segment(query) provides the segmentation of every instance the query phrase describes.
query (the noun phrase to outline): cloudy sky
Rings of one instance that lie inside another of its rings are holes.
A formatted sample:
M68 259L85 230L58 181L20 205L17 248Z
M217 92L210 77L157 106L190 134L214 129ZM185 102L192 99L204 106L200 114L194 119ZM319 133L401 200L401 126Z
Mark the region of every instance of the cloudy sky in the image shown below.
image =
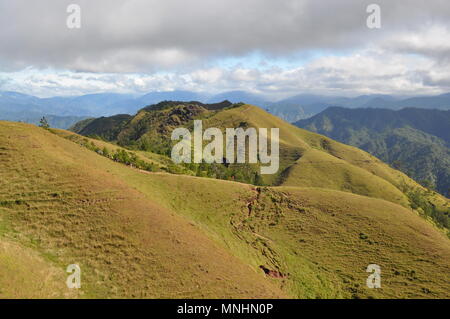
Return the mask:
M233 90L244 90L265 94L274 99L301 93L311 93L349 95L380 93L404 95L435 94L450 92L450 2L446 0L327 0L113 0L0 0L0 90L10 90L41 96L68 95L102 92L142 93L152 91L184 90L218 92ZM367 28L367 6L374 3L381 7L381 29ZM67 28L67 6L77 3L81 9L81 29Z

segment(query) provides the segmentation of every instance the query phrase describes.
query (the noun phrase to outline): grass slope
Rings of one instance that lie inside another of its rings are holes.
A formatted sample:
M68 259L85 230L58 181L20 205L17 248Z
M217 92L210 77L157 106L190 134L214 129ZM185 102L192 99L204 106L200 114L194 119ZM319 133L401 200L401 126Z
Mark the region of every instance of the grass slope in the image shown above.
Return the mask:
M76 291L68 291L65 284L66 276L61 268L56 267L32 249L18 244L2 238L0 241L0 298L17 298L21 299L34 298L73 298L77 297Z
M79 263L83 270L81 291L77 297L178 297L211 298L234 297L355 298L415 298L449 297L450 241L430 223L411 210L390 201L330 189L303 187L258 187L239 183L191 176L144 172L112 161L62 137L31 125L0 122L0 230L0 243L28 252L41 261L42 275L56 269L56 276L49 281L48 295L58 290L50 287L61 285L60 274L68 264ZM382 289L367 289L365 266L377 262L382 268ZM23 287L29 283L19 283L11 274L11 267L0 267L0 282L7 287ZM304 135L304 149L309 150L317 135L299 130L284 139L285 145ZM14 256L20 265L29 261L21 252ZM6 290L5 297L17 297L13 291ZM33 279L45 277L37 274ZM62 290L61 297L69 292Z
M193 175L240 181L256 185L285 186L301 186L327 188L386 200L419 210L424 217L433 219L439 226L448 230L450 225L450 208L449 201L441 195L426 189L407 176L360 149L340 143L321 135L298 128L255 106L243 104L220 104L218 108L195 102L174 102L166 101L140 110L134 117L114 128L116 132L113 142L136 151L143 149L149 154L156 152L166 159L171 150L170 132L176 127L186 127L192 131L193 119L203 119L203 128L218 127L224 132L226 128L247 127L266 128L280 128L280 168L277 174L258 176L259 164L204 165L190 164L183 170L171 168L167 171ZM112 127L105 124L94 125L90 124L90 129L100 136L107 137ZM110 123L114 118L99 118L99 122Z
M73 263L79 263L82 269L82 297L215 297L280 297L285 295L260 273L252 269L209 238L188 221L156 203L133 186L111 174L112 170L123 170L143 174L98 155L42 129L27 125L1 122L0 129L1 151L0 182L2 191L0 196L2 225L9 225L11 231L6 231L3 236L23 246L31 245L57 268L62 269ZM12 278L9 269L1 267L2 278ZM35 277L36 282L46 278Z
M298 128L272 115L257 107L249 105L222 111L208 119L207 126L232 127L240 122L245 121L251 127L280 127L280 176L271 182L275 185L298 186L310 186L328 188L384 199L403 205L407 205L407 199L400 188L405 184L411 187L421 187L405 175L397 171L373 156L356 148L340 143L321 135ZM436 200L442 205L447 201L436 194ZM305 174L309 178L304 178Z
M337 107L332 107L309 119L298 121L295 125L325 135L331 138L363 149L406 173L421 183L435 187L437 191L446 196L450 196L450 135L449 131L450 123L450 111L418 109L409 108L398 111L393 111L385 109L348 109Z

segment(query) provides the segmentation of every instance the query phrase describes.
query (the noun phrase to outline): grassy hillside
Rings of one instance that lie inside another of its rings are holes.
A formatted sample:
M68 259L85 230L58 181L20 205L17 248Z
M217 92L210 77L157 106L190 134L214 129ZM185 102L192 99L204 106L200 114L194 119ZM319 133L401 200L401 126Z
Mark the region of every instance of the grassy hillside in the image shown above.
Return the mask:
M50 129L49 131L55 134L78 144L81 146L113 160L142 170L158 172L159 171L163 171L182 174L193 175L195 173L182 166L175 165L171 159L165 156L146 151L141 151L135 150L131 151L117 145L109 143L97 138L87 138L69 131L57 129Z
M170 140L171 131L177 127L186 127L192 131L194 119L202 119L204 128L217 127L222 129L239 127L280 128L280 168L277 174L259 176L259 164L242 164L220 165L190 164L185 166L189 174L238 181L263 186L301 186L327 188L383 199L408 207L416 208L427 218L431 218L444 228L450 228L449 202L441 196L427 190L403 174L370 155L356 148L342 144L328 138L296 127L252 105L223 103L218 105L207 105L196 102L173 102L167 101L142 109L131 119L122 121L117 127L115 136L109 140L134 151L155 152L163 156L169 156L173 144ZM89 130L104 138L108 137L109 125L95 125L91 122ZM109 124L110 118L102 118L98 120Z
M260 187L223 180L140 170L117 162L79 143L84 138L62 131L52 132L26 124L0 122L0 255L8 257L1 259L0 276L3 297L119 297L220 298L224 297L361 298L424 298L449 297L450 241L444 234L414 211L391 201L353 194L328 187ZM320 147L313 147L322 137L297 129L283 137L284 146L302 139L300 147L314 155ZM82 289L75 293L65 288L65 267L76 262L82 267ZM371 262L382 266L382 289L372 290L365 286L366 268ZM345 160L355 149L323 148ZM221 115L229 119L252 108L233 109ZM396 177L396 172L387 170L377 181ZM262 127L270 127L263 117L253 116ZM384 164L368 163L368 169L381 170ZM95 141L112 150L116 145ZM15 273L16 265L22 265L21 273Z
M428 187L432 187L445 196L450 196L450 135L449 131L450 123L450 111L411 109L405 109L398 111L394 111L382 109L348 109L333 107L309 119L300 121L295 124L301 127L322 134L334 139L363 149L392 165L397 169L401 170Z
M0 298L74 298L78 297L77 291L69 291L65 284L66 277L62 268L57 267L31 248L21 245L0 236Z
M59 269L65 269L69 264L79 263L83 271L83 283L81 297L280 297L285 295L260 273L252 269L208 237L189 221L164 207L113 174L113 170L123 170L138 174L143 174L110 160L42 129L26 125L1 122L0 126L1 152L1 223L3 231L2 237L23 247L31 246L46 261ZM14 278L10 273L13 269L1 267L1 278ZM46 277L34 277L35 281L46 280Z

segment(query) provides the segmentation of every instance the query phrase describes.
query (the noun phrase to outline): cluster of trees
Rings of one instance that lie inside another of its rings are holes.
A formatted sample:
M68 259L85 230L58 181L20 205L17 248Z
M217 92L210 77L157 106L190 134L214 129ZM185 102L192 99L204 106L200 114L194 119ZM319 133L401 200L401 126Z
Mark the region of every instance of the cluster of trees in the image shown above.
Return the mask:
M263 179L259 173L257 168L247 164L231 164L231 165L216 163L211 164L201 163L197 164L197 163L182 164L199 177L207 177L225 180L229 180L236 181L244 183L253 184L259 186L264 186Z
M102 151L103 155L112 159L117 162L144 170L148 171L153 172L158 170L158 166L152 163L147 162L138 158L136 154L131 152L128 152L122 149L118 149L111 153L105 147Z
M427 199L427 193L423 191L418 189L413 189L415 190L410 190L407 194L409 198L412 209L420 209L423 214L432 218L438 225L447 229L450 229L450 209L443 210L438 208Z
M106 147L100 148L92 142L90 142L86 139L84 139L82 145L91 150L101 155L109 158L117 162L122 163L126 165L136 167L136 168L152 172L158 170L158 166L152 163L150 163L138 158L138 157L134 152L130 152L123 149L110 150Z
M158 139L151 140L147 137L143 137L137 141L133 141L129 142L127 146L130 147L138 149L144 151L151 152L162 155L170 157L171 155L171 143L170 139L168 140L156 140Z
M173 164L169 164L165 167L161 167L161 169L173 174L194 174L200 177L207 177L235 181L252 184L259 186L264 186L263 180L257 169L247 164L233 164L231 165L223 164L190 163L181 165ZM134 152L118 149L114 151L110 151L105 146L102 150L93 143L84 138L83 146L99 154L121 163L151 172L159 170L157 166L144 161L138 158ZM138 149L145 151L149 151L166 156L167 145L158 145L153 144L148 140L144 139L139 142Z
M247 164L224 164L216 163L212 164L200 163L184 163L181 165L171 164L164 168L163 169L171 173L178 174L194 174L200 177L207 177L225 180L230 180L257 185L258 186L264 186L263 180L257 169ZM130 141L126 146L131 148L154 153L170 157L172 147L171 140L157 139L151 139L148 137L144 137L136 141Z

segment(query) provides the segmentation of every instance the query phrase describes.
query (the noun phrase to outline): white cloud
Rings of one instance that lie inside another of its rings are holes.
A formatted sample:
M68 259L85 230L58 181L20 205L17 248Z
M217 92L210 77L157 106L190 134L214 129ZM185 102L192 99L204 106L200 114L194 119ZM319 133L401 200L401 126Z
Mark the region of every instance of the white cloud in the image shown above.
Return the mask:
M349 95L375 93L410 95L417 94L432 94L450 91L450 69L442 67L429 57L418 55L404 55L377 49L369 49L342 56L329 55L319 57L299 67L284 68L269 66L262 71L257 68L246 68L241 66L234 68L219 67L198 69L188 72L160 72L148 74L134 73L89 73L49 70L44 72L34 69L11 73L0 73L0 90L16 90L41 96L64 95L104 92L141 93L153 91L186 90L208 92L217 92L240 89L268 94L274 98L292 95L302 92L325 94L336 94Z

